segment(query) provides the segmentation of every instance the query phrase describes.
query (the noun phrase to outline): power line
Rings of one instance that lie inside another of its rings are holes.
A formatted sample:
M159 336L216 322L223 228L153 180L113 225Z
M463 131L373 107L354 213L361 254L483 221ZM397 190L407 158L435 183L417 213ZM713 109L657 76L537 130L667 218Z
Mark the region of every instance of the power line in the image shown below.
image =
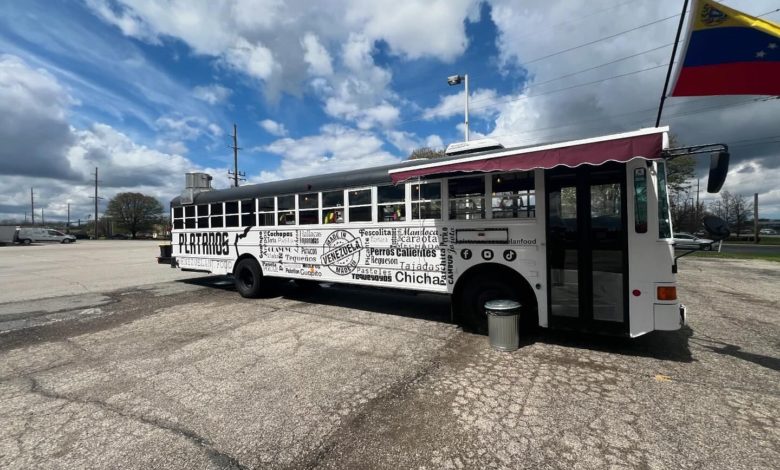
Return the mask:
M627 116L634 114L650 112L657 109L653 107L634 111L623 113L582 120L572 121L566 124L533 129L507 134L491 135L491 138L510 137L514 137L549 130L557 129L595 122L603 122L604 120ZM724 105L711 106L703 107L667 116L667 118L674 118L694 114L702 113L720 109L725 109L744 105L756 102L770 101L777 98L772 97L768 98L754 98ZM668 106L670 108L688 105L708 100L708 98L704 98ZM643 120L633 120L629 123L636 123L643 122ZM535 139L526 139L525 142L530 142Z
M524 66L533 63L568 52L575 50L607 40L656 24L681 16L680 14L676 14L637 26L620 32L578 45L527 61L522 62ZM589 68L561 76L542 82L529 85L524 90L533 87L538 86L592 70L631 58L666 47L673 45L673 43L670 43L617 59ZM602 80L551 91L551 93L596 83L607 80L620 77L626 75L619 75L606 78ZM535 96L541 96L548 93L531 95L505 101L498 102L495 104L501 104ZM399 122L398 124L403 124L426 119L424 118L417 118ZM757 15L761 17L780 11L780 8ZM660 66L633 72L630 73L637 73L644 71L669 65L669 62ZM471 103L489 101L490 97L482 100L471 101ZM630 2L617 5L611 8L616 8ZM483 109L479 107L473 108L470 109Z
M537 62L559 55L591 45L607 40L612 39L621 35L641 29L680 16L680 14L676 14L664 18L640 25L639 26L591 41L559 51L524 62L523 65L526 65Z
M633 28L582 44L563 50L551 53L546 56L537 58L530 61L523 61L521 65L525 65L539 61L590 45L620 36L667 20L676 17L680 14L664 18L640 25ZM579 16L576 21L570 21L562 22L546 28L551 29L569 24L579 23L588 18L609 10L616 9L629 3L633 3L638 0L630 0L625 2L610 6L583 16ZM417 96L423 94L423 91L438 88L434 84L433 86L419 87L420 92L409 94L405 94L406 98ZM471 78L478 78L486 76L478 73L470 73ZM530 36L533 34L521 35L520 38Z

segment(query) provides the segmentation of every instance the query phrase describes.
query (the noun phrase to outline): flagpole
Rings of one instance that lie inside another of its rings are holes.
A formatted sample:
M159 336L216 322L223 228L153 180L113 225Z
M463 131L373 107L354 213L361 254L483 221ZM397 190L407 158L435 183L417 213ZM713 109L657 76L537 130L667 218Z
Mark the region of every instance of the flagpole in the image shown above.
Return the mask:
M662 94L660 101L655 127L659 126L669 83L679 42L680 37L682 30L689 0L684 0L681 15L673 47L670 61Z

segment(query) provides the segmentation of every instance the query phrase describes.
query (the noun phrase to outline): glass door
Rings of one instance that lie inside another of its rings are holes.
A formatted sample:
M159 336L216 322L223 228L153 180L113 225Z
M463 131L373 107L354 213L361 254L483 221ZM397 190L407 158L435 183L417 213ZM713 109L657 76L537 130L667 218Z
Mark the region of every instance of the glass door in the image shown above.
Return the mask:
M620 333L627 330L627 258L625 182L625 167L621 164L611 164L595 167L547 171L547 235L549 312L551 326Z

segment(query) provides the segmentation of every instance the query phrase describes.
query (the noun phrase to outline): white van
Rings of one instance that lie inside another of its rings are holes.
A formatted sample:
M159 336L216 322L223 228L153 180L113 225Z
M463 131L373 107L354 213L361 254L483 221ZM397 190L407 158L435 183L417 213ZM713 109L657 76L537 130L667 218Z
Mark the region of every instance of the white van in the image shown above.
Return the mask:
M76 237L72 235L66 234L56 230L44 228L36 228L24 227L19 229L18 238L18 242L26 245L35 242L48 242L71 243L76 241Z

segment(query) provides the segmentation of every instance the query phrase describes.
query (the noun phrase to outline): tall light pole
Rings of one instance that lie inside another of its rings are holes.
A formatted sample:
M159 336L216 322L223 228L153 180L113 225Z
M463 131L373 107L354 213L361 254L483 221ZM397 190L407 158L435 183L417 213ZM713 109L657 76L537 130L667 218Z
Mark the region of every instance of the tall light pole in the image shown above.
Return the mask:
M464 125L465 123L464 135L465 141L468 142L469 140L469 96L468 73L463 75L457 75L449 76L447 80L448 84L451 86L459 85L463 81L465 88L465 118Z

